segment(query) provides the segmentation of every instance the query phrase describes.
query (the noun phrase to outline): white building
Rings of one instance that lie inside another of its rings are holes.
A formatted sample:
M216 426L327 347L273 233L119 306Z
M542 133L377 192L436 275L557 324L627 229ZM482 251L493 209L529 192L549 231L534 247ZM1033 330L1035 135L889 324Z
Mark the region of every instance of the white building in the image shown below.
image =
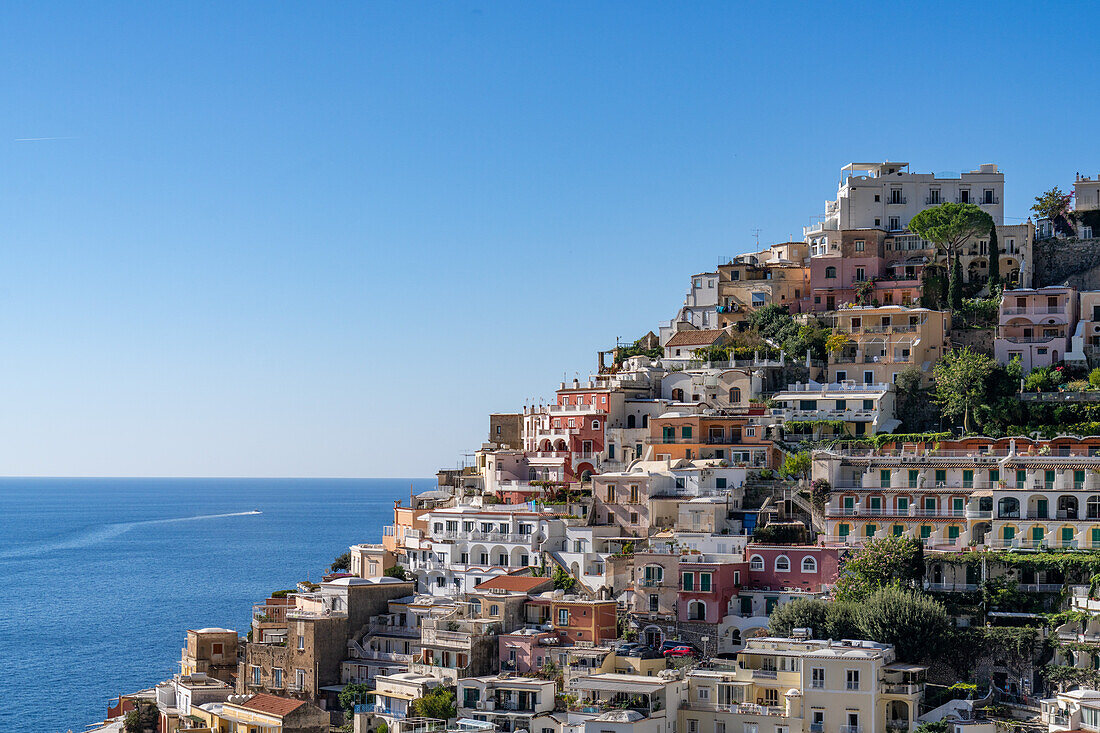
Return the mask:
M893 384L863 384L852 381L825 383L811 381L806 383L796 383L773 395L776 406L771 409L772 416L780 422L827 420L843 422L850 435L874 434L894 431L900 423L895 414L895 397Z
M719 328L717 311L719 274L715 271L693 275L683 304L674 318L659 325L659 341L663 346L679 329L681 324L687 323L698 329L710 329Z
M976 171L965 172L960 175L910 173L906 162L885 162L880 163L851 163L841 168L844 176L838 186L837 199L826 202L821 220L804 228L803 233L814 257L827 253L827 232L861 229L905 230L913 216L923 209L947 202L976 204L992 216L995 224L1003 224L1003 203L1004 177L995 164L983 164Z
M520 568L540 565L542 551L563 549L565 539L565 521L552 515L532 512L524 505L501 505L490 510L467 506L433 510L420 516L429 524L426 539L431 548L426 557L415 558L409 569L417 574L420 590L435 595L452 595L471 591L477 585L484 581Z

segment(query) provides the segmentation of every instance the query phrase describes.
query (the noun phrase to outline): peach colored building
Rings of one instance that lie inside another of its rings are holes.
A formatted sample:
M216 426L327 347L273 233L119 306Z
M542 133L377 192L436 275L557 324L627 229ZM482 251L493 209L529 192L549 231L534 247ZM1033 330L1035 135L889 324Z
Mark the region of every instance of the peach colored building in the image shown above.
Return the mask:
M1078 294L1074 288L1053 286L1036 289L1006 290L1002 297L997 337L994 343L995 358L1004 365L1019 356L1024 373L1036 368L1054 364L1064 359L1070 346L1070 340L1076 328L1078 316Z

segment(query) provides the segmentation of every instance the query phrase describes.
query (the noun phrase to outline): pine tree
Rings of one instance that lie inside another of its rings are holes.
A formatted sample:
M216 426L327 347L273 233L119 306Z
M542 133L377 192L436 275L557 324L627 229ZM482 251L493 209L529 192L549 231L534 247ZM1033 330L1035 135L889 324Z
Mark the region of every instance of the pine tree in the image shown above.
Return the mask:
M989 284L991 289L1000 282L999 259L999 246L998 237L995 224L990 230L989 245L989 266L988 270L989 276Z

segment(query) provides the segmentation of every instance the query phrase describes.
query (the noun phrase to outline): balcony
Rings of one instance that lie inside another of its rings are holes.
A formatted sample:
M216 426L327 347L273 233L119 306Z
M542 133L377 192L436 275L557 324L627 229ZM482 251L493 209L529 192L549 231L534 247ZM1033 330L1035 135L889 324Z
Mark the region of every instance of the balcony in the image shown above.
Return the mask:
M862 733L862 726L856 725L842 725L838 727L839 733Z
M907 696L920 694L924 689L924 683L888 683L884 682L881 687L882 694L899 695Z

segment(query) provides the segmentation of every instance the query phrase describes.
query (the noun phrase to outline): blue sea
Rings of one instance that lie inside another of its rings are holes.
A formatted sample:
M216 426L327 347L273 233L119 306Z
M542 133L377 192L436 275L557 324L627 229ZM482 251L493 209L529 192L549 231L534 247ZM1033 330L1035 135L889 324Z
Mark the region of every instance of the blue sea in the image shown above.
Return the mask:
M335 557L357 542L379 542L383 526L391 522L395 498L407 505L411 485L417 493L433 487L435 479L300 480L218 479L11 479L0 481L0 733L29 729L49 733L82 730L86 724L103 720L110 697L150 686L176 672L187 628L222 626L247 632L252 604L263 600L270 591L293 587L298 580L318 580Z

